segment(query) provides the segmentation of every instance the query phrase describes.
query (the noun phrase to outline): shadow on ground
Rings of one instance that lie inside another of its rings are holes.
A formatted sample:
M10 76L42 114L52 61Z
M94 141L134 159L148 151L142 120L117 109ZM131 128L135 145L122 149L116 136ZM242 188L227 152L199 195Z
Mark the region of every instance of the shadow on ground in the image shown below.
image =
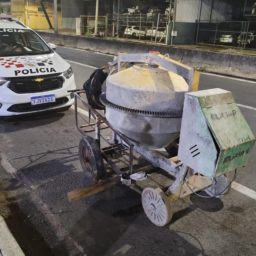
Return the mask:
M3 133L8 132L8 133L17 131L18 130L22 130L30 128L38 127L48 125L57 121L62 118L65 114L64 112L48 111L49 112L38 113L26 115L7 117L0 117L0 134Z
M169 255L178 256L182 255L187 256L199 255L203 252L203 248L199 249L188 242L175 232L169 230L168 227L159 228L150 223L144 214L141 205L141 200L138 194L123 186L118 185L102 195L97 201L88 208L86 212L73 227L70 233L73 238L84 248L87 256L109 256L113 255L140 256L149 255L154 256Z

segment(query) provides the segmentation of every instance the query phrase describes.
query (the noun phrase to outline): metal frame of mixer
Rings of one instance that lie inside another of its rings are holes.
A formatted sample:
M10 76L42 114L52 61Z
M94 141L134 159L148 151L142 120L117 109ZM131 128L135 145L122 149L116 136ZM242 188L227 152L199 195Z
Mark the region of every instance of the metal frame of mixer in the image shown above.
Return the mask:
M85 96L85 91L79 91L74 93L75 97L75 108L76 126L78 130L81 134L83 138L87 137L89 133L94 132L95 137L94 138L100 149L101 147L101 139L108 143L114 149L116 144L122 144L124 150L129 150L129 173L133 174L133 156L135 151L141 155L155 166L164 170L169 174L176 177L181 173L178 168L183 164L179 163L179 164L175 163L175 158L171 159L165 157L159 152L151 150L134 142L130 140L122 134L115 130L109 123L105 117L100 111L96 110L89 105L83 96ZM78 105L79 100L88 111L89 121L83 120L87 123L80 126L78 115ZM108 128L111 129L113 133L113 137L109 140L102 135L101 131ZM116 171L120 174L121 172L108 161L114 169ZM104 152L104 149L101 150Z
M88 138L93 138L95 144L90 146L94 147L97 146L100 150L90 154L94 154L91 159L89 159L89 165L94 163L90 162L91 161L101 161L103 158L113 171L112 175L118 176L123 184L128 186L140 193L142 192L141 187L137 186L136 181L131 178L132 174L140 172L148 173L147 171L143 171L143 168L134 169L134 158L136 153L143 157L149 164L144 170L150 170L151 174L153 168L159 168L174 179L168 186L159 188L159 187L156 183L153 188L149 185L151 196L162 200L164 209L166 209L167 213L166 219L162 222L157 221L155 222L147 215L150 220L157 226L163 226L170 222L172 214L172 210L170 207L171 202L187 196L196 192L204 189L212 185L213 180L205 176L195 174L194 171L189 168L178 161L176 157L168 158L160 152L135 143L131 141L126 137L111 127L109 123L106 119L103 113L91 107L86 101L84 91L79 91L74 93L75 97L75 107L76 125L78 130L82 136L82 140L86 140L91 143ZM115 162L108 156L107 151L112 151L116 154L122 154L128 156L127 168L121 170ZM89 120L83 119L85 123L80 125L78 106L81 107L82 102L82 106L88 110L89 116L88 114ZM111 137L102 135L102 131L109 128L113 133ZM102 148L101 140L105 141L109 146ZM110 176L103 176L99 178L100 180L109 179ZM94 175L94 181L97 185L97 179ZM160 169L156 169L157 173Z
M96 110L87 103L84 91L78 91L74 93L75 99L75 106L76 126L82 136L82 140L87 140L89 144L88 137L92 137L92 132L94 132L94 146L98 147L98 151L91 150L92 158L86 161L102 161L104 158L116 175L120 176L122 183L131 187L142 193L142 204L146 215L156 226L164 226L170 221L172 214L172 210L170 207L170 202L187 196L196 192L216 185L214 179L198 174L193 170L183 164L175 157L168 157L159 150L154 150L145 146L135 143L113 128L106 119L103 111ZM114 65L117 65L119 71L121 66L121 62L137 62L156 63L167 69L177 73L181 73L191 88L193 80L193 70L181 64L171 60L163 56L152 54L133 54L125 55L120 56L114 61ZM170 176L174 179L166 186L158 186L156 182L154 186L150 185L143 190L141 186L137 186L137 181L131 178L134 173L148 173L134 167L134 162L135 154L142 156L149 164L155 168L159 168L168 176ZM106 153L108 151L124 154L128 155L128 162L125 171L120 169ZM84 119L85 124L80 124L79 116L78 105L87 109L89 114L88 116L89 120ZM228 180L224 176L220 176L224 178L221 182L222 186L220 190L224 193L227 189ZM160 211L159 216L152 216L151 207L158 205ZM102 130L109 128L112 132L111 138L107 138L102 134ZM103 139L109 146L102 148L101 141ZM107 179L107 176L103 176L99 179ZM98 180L95 175L95 183Z
M93 108L89 105L85 99L85 92L82 90L74 93L75 103L75 112L76 126L78 130L81 134L82 138L86 139L89 135L87 134L94 132L94 138L98 146L102 153L104 152L104 149L101 149L101 138L109 145L110 145L112 149L115 149L115 145L120 144L119 142L120 140L123 146L123 150L129 149L129 159L130 157L129 166L129 172L133 173L133 153L134 145L123 135L111 127L111 126L103 114L99 111ZM78 115L79 117L78 104L79 100L88 111L88 116L89 120L84 120L86 124L80 125ZM102 135L101 131L108 128L114 131L113 142L109 141ZM107 162L111 165L112 169L119 174L121 174L120 170L118 170L116 166L109 159ZM110 149L108 146L107 148L109 151ZM101 126L104 125L104 127Z

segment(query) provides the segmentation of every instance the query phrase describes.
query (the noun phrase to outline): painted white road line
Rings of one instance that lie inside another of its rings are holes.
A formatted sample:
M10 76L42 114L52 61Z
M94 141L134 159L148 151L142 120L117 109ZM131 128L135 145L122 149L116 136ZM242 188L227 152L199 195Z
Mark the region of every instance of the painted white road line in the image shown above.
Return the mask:
M120 249L119 249L113 253L114 256L117 255L126 255L128 251L132 248L132 246L128 244L123 245Z
M241 104L237 104L239 107L247 109L256 111L256 108L249 106Z
M66 61L67 61L72 64L78 65L89 68L93 69L97 69L98 67L93 66L89 65L74 61L66 59Z
M78 107L77 110L79 113L85 115L87 117L89 117L89 112L83 109ZM75 110L75 106L73 104L71 107L72 110Z
M96 54L101 55L103 55L113 57L116 55L108 54L104 53L90 50L75 48L67 47L63 46L60 46L60 48L68 49L73 50L87 52Z
M255 84L256 86L256 81L248 80L241 78L232 77L223 75L215 74L206 72L202 72L202 74L209 75L209 76L213 76L222 78L226 78L226 79L239 81L243 82L247 82L253 84Z
M7 256L25 256L25 255L16 241L8 228L2 216L0 214L0 255Z
M256 200L256 191L253 190L236 182L232 182L231 187L231 188L252 199Z

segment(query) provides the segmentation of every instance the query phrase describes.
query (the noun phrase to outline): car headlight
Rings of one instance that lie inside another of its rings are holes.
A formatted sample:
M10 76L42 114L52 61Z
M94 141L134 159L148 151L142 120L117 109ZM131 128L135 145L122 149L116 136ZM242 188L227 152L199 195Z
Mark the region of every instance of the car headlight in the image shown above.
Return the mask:
M66 79L68 79L73 75L73 71L71 66L70 68L66 70L63 74Z
M7 82L6 80L0 78L0 86L1 86Z

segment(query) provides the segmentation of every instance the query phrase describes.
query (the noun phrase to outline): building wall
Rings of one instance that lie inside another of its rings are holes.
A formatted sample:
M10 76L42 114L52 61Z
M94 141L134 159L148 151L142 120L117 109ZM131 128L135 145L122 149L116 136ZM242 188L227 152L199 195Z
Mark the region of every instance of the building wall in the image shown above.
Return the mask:
M85 10L85 6L86 6L88 2L81 0L63 0L61 1L62 17L65 18L75 18L79 17L79 16L84 14Z
M11 3L11 11L12 15L21 21L26 25L33 29L44 30L45 30L49 29L49 25L45 16L42 10L41 11L40 1L38 0L12 0ZM53 1L45 1L45 7L52 25L53 26L54 19L53 16ZM61 16L59 13L59 27L61 24Z
M199 16L199 12L200 4L201 0L177 0L176 15L175 19L174 30L177 31L177 37L174 37L173 43L176 44L190 44L194 42L195 33L196 27L196 20L197 20Z
M201 15L200 14L201 0L177 0L176 19L174 31L175 29L177 32L177 37L173 39L175 44L190 44L195 42L195 37L197 26L197 20L206 21L210 20L216 22L221 22L227 20L231 20L232 16L232 10L231 5L224 0L214 0L213 10L212 7L212 0L202 0L202 4Z
M200 3L200 0L177 0L176 17L176 21L179 22L189 22L193 23L198 19Z
M179 22L192 22L192 23L199 19L201 0L177 0L176 21ZM231 4L227 3L226 1L220 0L214 0L213 8L212 13L211 19L215 21L221 21L230 20L232 17L232 11ZM208 20L210 19L212 4L212 0L202 0L202 7L200 20Z
M107 15L111 15L113 12L113 1L117 1L115 0L99 0L99 15L103 16ZM95 15L95 0L91 0L87 2L85 4L85 15Z
M86 1L80 0L62 0L61 3L62 16L62 20L61 29L65 31L75 31L76 29L76 18L80 17L80 15L84 15L85 11L85 7L87 3Z
M210 19L214 22L219 22L232 19L231 1L227 0L177 0L176 18L174 30L177 31L177 37L175 37L173 42L176 44L187 44L194 43L197 26L197 22L199 19L205 21ZM59 22L59 29L70 31L68 30L75 31L76 27L76 19L82 15L90 15L94 16L95 12L95 0L59 0L61 3L61 16L62 18ZM27 25L35 29L48 29L49 26L43 12L39 11L39 0L11 0L12 4L12 13ZM161 0L120 0L120 13L127 12L127 8L138 5L144 13L151 7L158 7L162 13L169 4L169 1ZM100 0L99 11L100 16L110 15L117 12L117 0ZM48 14L53 25L53 0L45 0ZM211 12L212 5L212 1L214 1L214 8ZM202 2L201 16L200 13L200 8Z
M25 0L12 0L11 3L11 11L12 15L21 21L26 24L25 6Z

